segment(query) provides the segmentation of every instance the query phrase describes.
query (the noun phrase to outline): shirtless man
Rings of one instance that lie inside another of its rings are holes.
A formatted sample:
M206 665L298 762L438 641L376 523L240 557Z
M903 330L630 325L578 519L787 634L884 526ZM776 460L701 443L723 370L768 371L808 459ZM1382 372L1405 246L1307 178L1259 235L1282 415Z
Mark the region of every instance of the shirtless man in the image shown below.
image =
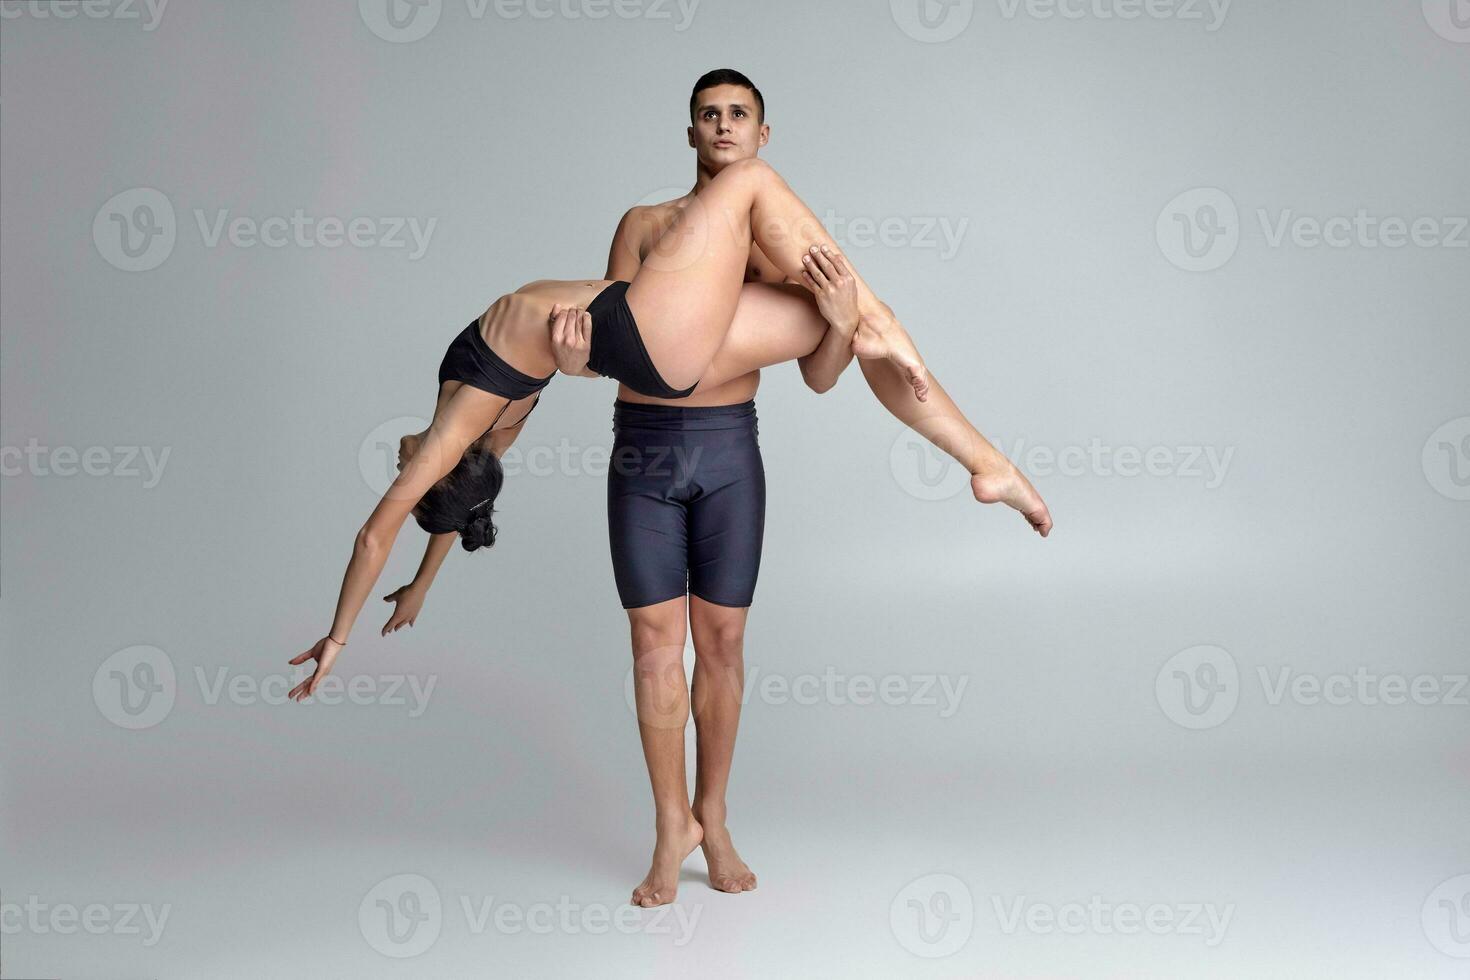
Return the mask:
M650 870L632 893L632 904L650 908L674 900L681 863L697 844L703 850L713 888L734 893L755 889L757 878L736 850L728 827L726 794L742 703L744 632L759 567L764 521L765 489L753 402L760 373L755 371L679 398L656 398L620 386L614 413L615 439L608 479L609 536L617 587L629 618L641 739L654 795L656 840ZM630 280L651 253L663 260L686 244L666 232L699 191L731 163L756 157L769 139L762 94L745 75L723 68L700 77L691 93L688 144L696 153L696 182L688 194L668 202L629 209L615 231L605 279ZM806 384L819 393L830 389L853 356L853 337L860 319L856 279L834 248L808 256L800 284L790 279L753 244L746 265L745 281L767 283L814 303L830 326L816 349L797 360ZM976 498L987 504L995 499L972 463L986 443L935 381L926 404L916 399L903 373L890 361L860 360L866 382L892 414L969 467ZM697 768L692 804L685 775L684 731L692 698L697 742ZM587 357L565 341L575 333L554 335L559 362L574 368ZM695 656L692 685L686 682L683 663L686 628L693 633Z
M690 840L698 836L713 887L733 894L756 888L756 876L738 854L726 823L726 793L741 708L744 631L759 567L764 521L764 475L756 434L754 398L761 376L756 372L680 399L656 399L620 385L615 412L614 459L632 460L608 467L609 535L620 598L628 616L637 683L654 694L655 712L640 710L640 732L654 796L656 841L649 873L632 892L632 904L649 907L673 901ZM630 281L650 251L699 189L732 161L755 157L770 138L761 94L744 74L723 68L698 79L691 96L688 144L696 153L696 182L688 195L663 203L628 210L612 242L605 279ZM851 334L857 323L856 293L850 289L847 309L836 314L845 330L830 329L818 350L799 360L804 378L818 392L828 389L851 358ZM692 805L686 781L684 731L689 711L683 660L687 626L693 635L695 653L692 686L697 744L697 770ZM746 282L782 283L787 277L753 245L746 268ZM836 279L841 256L821 259ZM695 459L698 452L706 455L687 468L667 460Z

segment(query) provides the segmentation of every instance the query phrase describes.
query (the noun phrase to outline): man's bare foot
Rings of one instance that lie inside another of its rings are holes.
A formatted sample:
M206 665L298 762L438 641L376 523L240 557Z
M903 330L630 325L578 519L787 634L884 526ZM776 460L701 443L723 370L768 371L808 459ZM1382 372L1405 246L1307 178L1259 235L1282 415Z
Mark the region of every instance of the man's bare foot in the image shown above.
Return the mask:
M676 824L665 826L661 823L657 826L657 838L651 866L647 876L632 892L631 905L649 908L673 902L677 892L680 869L684 860L703 839L703 830L699 822L690 814Z
M852 340L852 349L855 356L865 359L885 358L894 362L904 373L919 401L926 401L929 388L927 369L906 330L892 316L864 314L861 318Z
M754 890L756 886L756 877L739 856L723 823L715 824L706 821L701 846L707 863L710 883L713 888L728 893L737 893Z
M972 474L972 490L977 501L984 503L1001 502L1019 511L1041 536L1046 537L1053 526L1049 510L1039 494L1014 464L1004 460L994 469Z

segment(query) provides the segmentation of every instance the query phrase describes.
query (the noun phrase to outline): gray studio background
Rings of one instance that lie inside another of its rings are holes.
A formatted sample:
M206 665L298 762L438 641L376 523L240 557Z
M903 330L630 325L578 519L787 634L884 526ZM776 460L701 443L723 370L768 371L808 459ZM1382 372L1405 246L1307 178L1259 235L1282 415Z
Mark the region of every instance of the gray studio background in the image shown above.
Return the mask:
M531 976L1458 977L1470 956L1466 554L1470 518L1468 8L1451 0L1252 2L744 2L337 2L6 3L0 25L3 379L0 976L89 978ZM693 78L725 64L748 72L767 96L771 161L832 227L970 418L1030 472L1057 519L1043 543L1014 514L978 505L939 457L919 453L852 370L823 398L805 390L793 365L767 370L758 398L770 500L762 576L746 640L750 687L731 789L730 829L761 886L739 897L712 892L692 855L674 914L618 912L649 862L653 810L624 684L631 657L607 559L601 451L609 445L612 382L556 379L521 440L491 553L452 552L415 629L381 640L385 594L412 577L425 537L407 527L336 671L359 686L339 704L281 704L287 662L328 627L343 568L399 434L432 411L435 371L449 339L498 295L534 278L600 277L619 215L692 183L686 103Z

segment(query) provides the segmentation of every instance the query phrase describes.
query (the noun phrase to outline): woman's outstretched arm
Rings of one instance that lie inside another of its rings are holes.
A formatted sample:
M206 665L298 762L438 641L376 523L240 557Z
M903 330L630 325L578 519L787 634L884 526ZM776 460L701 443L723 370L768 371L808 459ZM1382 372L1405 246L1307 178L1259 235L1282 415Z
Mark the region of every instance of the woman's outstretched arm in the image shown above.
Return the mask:
M311 648L289 661L296 666L315 659L314 674L293 688L288 696L297 701L313 695L322 680L328 675L381 571L404 521L425 493L457 464L465 451L492 423L506 399L463 385L457 390L430 427L417 453L398 475L356 537L339 596L330 632Z
M397 589L382 598L386 601L394 604L394 609L379 635L386 636L405 626L414 625L432 584L449 551L460 535L457 531L431 535L419 567L410 583Z

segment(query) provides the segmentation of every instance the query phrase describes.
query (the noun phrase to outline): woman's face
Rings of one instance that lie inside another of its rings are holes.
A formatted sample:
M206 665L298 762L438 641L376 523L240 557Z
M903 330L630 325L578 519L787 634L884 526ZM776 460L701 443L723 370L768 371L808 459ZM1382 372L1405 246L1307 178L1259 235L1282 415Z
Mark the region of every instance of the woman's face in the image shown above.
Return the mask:
M411 461L418 450L427 431L404 435L400 440L398 452L397 469L401 472L405 466Z

